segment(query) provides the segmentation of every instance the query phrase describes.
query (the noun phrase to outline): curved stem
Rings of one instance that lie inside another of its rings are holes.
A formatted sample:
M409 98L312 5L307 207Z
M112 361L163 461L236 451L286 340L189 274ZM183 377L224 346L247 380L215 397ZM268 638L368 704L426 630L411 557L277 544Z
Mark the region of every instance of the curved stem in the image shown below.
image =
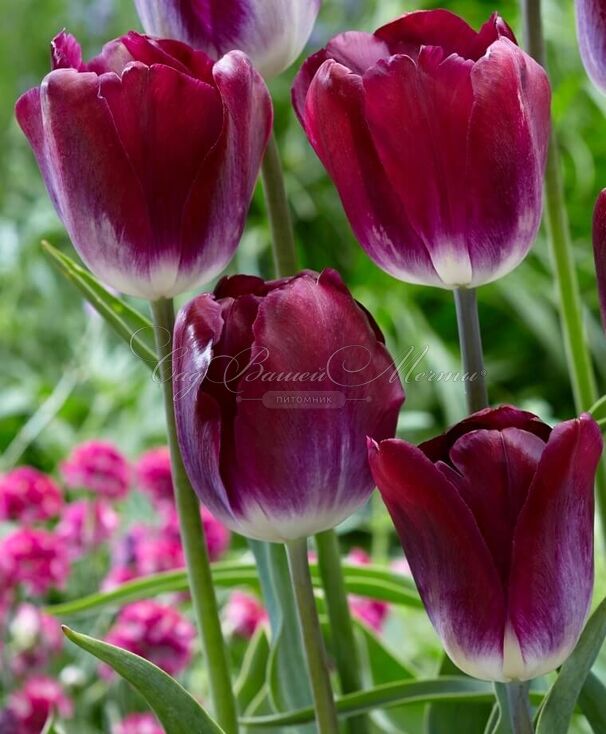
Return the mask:
M482 343L476 294L474 289L461 289L454 290L461 353L465 378L465 388L469 412L473 413L488 406L488 400L483 357Z
M583 317L583 307L571 240L557 139L555 130L552 135L547 164L545 186L546 221L552 261L559 300L561 325L570 378L577 412L589 410L595 403L598 396L594 370L587 341ZM546 69L546 52L542 25L540 0L521 0L525 29L526 43L529 53ZM606 469L603 461L599 467L596 481L598 506L603 534L606 533Z
M303 538L286 544L292 582L297 604L308 668L309 676L312 687L318 730L318 734L338 734L339 728L335 704L330 679L325 648L318 616L310 573L307 552L307 539Z
M333 529L314 536L318 553L318 564L323 586L331 631L332 645L336 665L343 695L360 690L361 686L359 657L355 640L347 595L341 564L341 559L338 538ZM350 734L364 734L368 733L367 718L363 716L350 718L346 723Z
M168 441L171 455L172 471L176 502L192 600L207 664L212 702L218 722L227 734L236 734L238 730L237 715L227 657L224 645L206 543L200 515L200 505L186 474L178 444L173 402L172 338L174 325L174 309L172 300L163 300L151 302L159 364L159 375L162 383L166 416Z
M297 263L296 248L291 216L285 186L283 172L278 149L274 133L272 132L265 155L262 167L262 177L265 196L271 230L275 269L278 277L282 277L294 274L297 270Z

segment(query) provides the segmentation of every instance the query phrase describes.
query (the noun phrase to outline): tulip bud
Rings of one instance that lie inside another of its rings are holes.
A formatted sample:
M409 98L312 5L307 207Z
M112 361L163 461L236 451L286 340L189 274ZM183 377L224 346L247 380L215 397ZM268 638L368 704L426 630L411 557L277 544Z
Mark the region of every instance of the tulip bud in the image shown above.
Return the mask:
M333 38L325 49L308 59L297 76L293 90L294 107L310 141L336 185L355 235L371 258L382 268L400 280L446 288L475 287L506 275L523 260L536 236L542 214L542 187L550 129L550 87L544 70L517 46L512 32L497 14L477 33L456 15L444 10L410 12L372 34L351 31Z
M598 288L599 292L600 304L603 325L606 330L606 188L599 195L594 209L593 226L593 246Z
M297 539L334 527L365 502L374 488L366 456L365 436L392 437L404 395L395 367L372 318L354 301L336 271L326 270L320 275L308 272L284 280L268 282L247 275L223 279L213 294L200 295L180 311L175 330L174 373L174 398L179 440L186 468L200 500L225 526L251 538L277 542Z
M17 119L32 146L56 209L82 259L104 283L124 293L152 300L172 297L212 279L229 263L239 242L272 123L271 101L262 79L242 52L231 52L215 63L205 54L173 40L153 40L132 32L106 45L101 55L84 64L77 41L63 32L53 42L53 70L39 87L28 91L16 104Z
M301 53L311 34L321 5L321 0L221 0L220 4L212 0L134 0L145 31L151 35L176 38L204 51L213 58L218 58L230 51L239 49L248 55L257 69L267 78L274 77L290 66Z
M606 0L576 0L577 22L577 28L581 57L588 75L597 87L606 92Z
M476 413L441 436L417 447L400 440L369 442L369 456L374 477L393 520L428 614L454 664L476 678L498 681L526 680L546 674L559 666L575 647L590 607L593 583L594 478L603 446L600 429L589 413L551 428L531 414L508 406Z

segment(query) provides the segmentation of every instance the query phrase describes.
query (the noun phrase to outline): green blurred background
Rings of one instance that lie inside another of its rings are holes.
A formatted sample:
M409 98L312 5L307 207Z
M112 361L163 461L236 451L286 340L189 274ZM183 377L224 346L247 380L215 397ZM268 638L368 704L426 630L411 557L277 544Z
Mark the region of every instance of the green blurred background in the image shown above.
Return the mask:
M158 392L146 371L83 305L79 297L53 269L40 250L40 239L46 238L72 255L73 251L50 204L29 148L12 117L16 96L39 81L48 70L48 44L53 35L65 26L79 37L87 54L93 54L110 38L139 25L134 11L127 0L1 0L2 18L0 52L0 363L1 367L0 444L5 467L24 460L49 470L76 440L104 434L132 453L162 437L162 422ZM449 292L403 285L380 271L355 243L334 189L308 145L289 106L290 73L273 84L279 140L285 162L302 266L318 269L328 265L339 269L357 296L377 316L395 356L430 347L418 369L454 370L458 363L455 319ZM531 255L513 274L480 291L480 303L492 402L511 401L533 408L547 419L570 417L573 408L555 307L555 296L547 248L542 234ZM545 2L551 71L555 88L554 113L563 151L567 196L577 260L587 309L587 324L603 392L606 385L606 343L599 322L589 235L593 200L606 178L606 141L605 100L591 87L580 64L575 38L573 0ZM409 383L407 407L402 416L401 432L414 441L458 418L465 411L461 383L430 384L423 381ZM310 48L319 47L329 36L345 28L371 29L405 11L438 3L412 3L401 0L326 0ZM271 275L271 260L262 197L257 190L247 231L231 270ZM518 30L518 8L514 0L503 0L498 8L492 0L445 0L441 3L479 26L495 8Z
M0 259L0 472L25 462L52 472L74 444L87 438L105 437L117 443L132 459L149 446L165 440L160 391L147 370L86 306L43 255L39 242L45 238L75 258L74 253L48 199L32 155L12 116L16 96L40 81L48 69L49 41L64 26L79 38L87 55L95 54L104 42L139 24L128 0L0 0ZM414 348L416 356L428 348L416 370L457 370L459 362L455 316L450 292L401 284L379 270L355 242L333 186L308 145L289 105L289 88L295 68L271 85L276 105L276 124L296 226L301 266L316 269L331 266L340 270L354 293L378 318L396 360ZM556 296L545 238L542 232L532 253L514 273L479 292L491 402L514 402L537 412L546 420L566 419L574 413L556 307ZM550 69L554 87L554 117L560 139L574 248L586 309L587 328L602 393L606 392L606 342L599 320L590 237L592 208L596 195L606 181L606 100L593 89L581 66L576 43L573 0L544 0ZM519 32L517 3L513 0L444 0L440 3L397 0L326 0L309 50L317 48L340 29L371 30L403 12L421 7L446 7L462 15L477 28L496 9ZM462 383L415 381L412 375L399 428L401 436L418 441L465 415ZM257 190L244 240L230 270L271 276L271 256L262 195ZM407 636L396 632L398 651L407 658L429 648L433 656L423 661L431 668L439 651L425 619L417 615L406 618ZM396 545L383 513L375 514L375 522L355 521L348 528L372 532L374 556Z

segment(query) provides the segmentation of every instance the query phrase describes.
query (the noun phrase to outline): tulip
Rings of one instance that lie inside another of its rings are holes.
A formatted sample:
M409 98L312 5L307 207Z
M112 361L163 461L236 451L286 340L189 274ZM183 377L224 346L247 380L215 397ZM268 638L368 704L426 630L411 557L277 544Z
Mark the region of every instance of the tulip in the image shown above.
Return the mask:
M56 209L82 259L104 283L124 293L152 300L170 298L213 278L229 263L238 244L272 123L271 103L264 82L241 52L231 52L215 63L206 55L174 40L154 40L132 32L106 45L101 55L84 64L76 39L62 32L53 42L53 69L40 86L29 91L16 104L17 119L32 146Z
M464 672L481 679L497 681L527 680L553 671L570 655L581 633L590 605L593 585L593 557L594 479L603 444L598 424L587 414L551 429L532 414L507 406L478 412L439 437L416 447L398 439L368 444L373 475L394 522L424 604L449 656Z
M290 66L301 53L311 34L321 5L321 0L221 0L220 5L211 0L134 0L145 31L151 35L176 38L204 51L213 58L218 58L230 51L238 49L246 53L260 72L267 78L274 77Z
M586 70L590 78L597 87L606 92L606 0L576 0L577 28L581 57Z
M603 325L606 330L606 189L604 189L598 197L594 211L593 222L593 245L601 312Z
M374 320L353 300L336 271L326 270L320 275L308 272L283 280L266 282L256 277L238 276L222 279L213 294L203 294L184 307L176 318L174 358L175 408L180 445L186 468L200 500L224 526L251 538L277 542L296 540L338 525L368 499L373 487L365 450L366 434L379 440L393 435L404 394L394 366Z
M372 34L351 32L334 37L324 49L307 60L294 82L293 97L294 107L310 141L336 185L355 235L371 258L382 268L400 280L445 288L476 287L507 274L523 260L536 236L542 214L542 187L550 129L550 89L545 71L517 46L512 32L498 15L493 15L477 34L459 17L445 10L410 12Z

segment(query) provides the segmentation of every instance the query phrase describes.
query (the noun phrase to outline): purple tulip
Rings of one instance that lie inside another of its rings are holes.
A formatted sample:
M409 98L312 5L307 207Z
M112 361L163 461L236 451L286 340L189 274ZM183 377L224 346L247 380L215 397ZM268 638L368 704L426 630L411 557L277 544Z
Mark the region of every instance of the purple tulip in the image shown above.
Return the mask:
M606 92L606 0L576 0L577 22L577 29L581 56L587 73L597 87Z
M550 88L545 71L517 46L513 33L496 13L477 34L460 18L445 10L411 12L371 34L359 32L342 33L304 64L294 84L293 103L310 142L335 182L356 237L373 260L382 268L400 280L448 288L479 286L505 275L521 262L535 239L542 213L542 187L550 129Z
M146 32L152 35L178 38L196 48L202 49L213 58L218 58L229 51L236 49L243 51L251 58L256 68L268 79L275 76L290 66L301 53L311 34L321 5L321 0L221 0L220 4L214 0L134 0Z
M121 292L153 300L174 296L212 279L229 263L238 244L271 127L272 117L270 97L262 79L241 52L231 52L215 63L205 54L173 40L152 40L133 32L106 45L101 55L84 64L76 39L62 32L52 43L53 69L40 86L29 91L17 101L16 116L35 153L51 197L80 256L101 280Z
M336 272L328 269L319 276L309 271L284 280L265 282L257 277L237 276L222 280L213 294L200 295L180 311L175 329L174 398L180 445L187 471L200 500L226 526L248 537L275 542L292 540L331 528L346 518L368 499L373 487L365 446L367 434L378 440L393 436L404 395L396 370L373 318L355 302Z
M566 659L576 645L590 606L593 582L594 477L602 449L602 437L597 423L587 414L551 429L530 413L508 406L475 413L442 436L416 447L398 439L368 444L372 472L396 527L424 604L449 656L465 672L478 678L498 681L527 680L554 670Z

